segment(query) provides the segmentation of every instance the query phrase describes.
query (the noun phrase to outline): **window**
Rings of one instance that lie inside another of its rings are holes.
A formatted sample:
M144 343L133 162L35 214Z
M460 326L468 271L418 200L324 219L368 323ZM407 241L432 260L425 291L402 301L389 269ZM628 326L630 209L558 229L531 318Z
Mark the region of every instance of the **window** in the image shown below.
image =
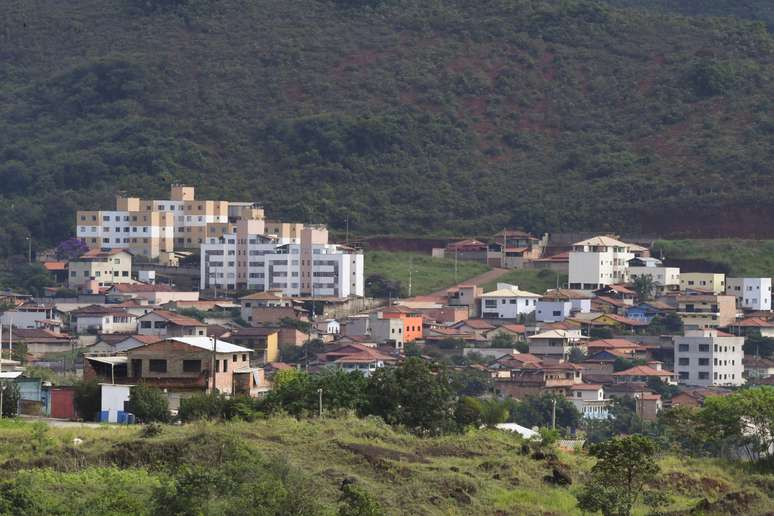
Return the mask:
M517 304L517 300L513 299L511 301L510 299L510 304Z
M703 352L707 353L710 352L710 345L708 344L699 344L699 352Z
M183 360L183 372L194 373L199 373L201 370L201 360Z
M699 358L699 366L709 366L709 359L707 358Z
M688 352L689 350L689 344L679 344L679 348L678 346L679 352Z
M150 321L141 321L141 328L148 329L152 328L152 322Z
M247 361L247 354L242 354L242 361Z
M232 362L237 362L237 356L235 353L232 357Z
M228 370L228 362L225 358L222 362L223 366L223 372L227 372Z
M555 317L561 316L561 311L554 311L553 310L552 315Z
M680 371L679 374L679 378L682 380L688 380L689 378L689 373L686 371Z
M687 366L691 363L690 362L689 358L685 357L681 357L678 362L680 366Z
M150 359L149 362L149 370L152 372L163 373L167 373L167 361L164 359Z
M154 324L154 328L161 329L166 328L166 321L155 321Z
M709 378L709 373L707 372L699 372L698 375L699 379L702 380L708 380Z

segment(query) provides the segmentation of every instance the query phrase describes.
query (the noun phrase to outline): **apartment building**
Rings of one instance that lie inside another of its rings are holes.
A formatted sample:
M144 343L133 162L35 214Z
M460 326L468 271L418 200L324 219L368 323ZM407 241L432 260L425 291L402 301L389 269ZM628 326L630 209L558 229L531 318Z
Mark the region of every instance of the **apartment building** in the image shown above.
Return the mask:
M341 245L329 244L327 229L321 226L300 228L298 243L283 243L275 236L265 236L253 221L239 221L236 232L222 237L209 239L201 246L201 288L247 289L261 291L278 290L289 296L303 296L345 298L352 296L364 296L363 268L363 256L361 251Z
M631 244L625 243L609 236L598 236L574 243L569 254L569 285L570 289L589 291L595 290L611 284L625 283L629 280L627 268L629 260L635 257Z
M650 257L637 257L628 261L628 271L631 282L640 277L649 277L653 284L657 293L671 292L679 290L680 286L680 269L676 267L665 267L660 260Z
M77 236L93 249L128 248L132 253L152 258L181 249L197 248L209 238L228 235L234 232L236 222L248 219L261 227L256 233L276 235L281 241L297 242L304 224L269 221L265 219L264 210L253 203L206 200L196 200L194 187L175 184L171 187L170 198L165 200L146 200L135 197L117 196L115 210L78 211L76 217Z
M686 295L677 297L677 312L683 321L685 329L703 329L725 327L735 322L736 318L736 300L735 296L715 295Z
M108 286L119 283L132 283L131 273L132 261L132 255L124 249L117 248L108 250L92 249L80 257L68 263L68 288L79 288L89 284L94 280L100 286Z
M481 296L481 308L480 312L482 318L516 319L520 316L530 314L536 310L537 303L541 296L527 291L521 290L517 286L505 283L498 283L496 290L485 293Z
M771 310L771 278L755 278L751 277L737 278L729 278L726 279L726 294L735 296L739 308L747 310L760 311L767 311Z
M692 272L688 273L684 272L680 275L680 291L694 290L710 292L716 295L724 294L726 290L725 281L725 274L719 273L712 273Z
M744 383L743 348L745 337L736 337L710 329L686 330L683 336L673 336L675 369L680 383L689 385L704 386L738 386Z

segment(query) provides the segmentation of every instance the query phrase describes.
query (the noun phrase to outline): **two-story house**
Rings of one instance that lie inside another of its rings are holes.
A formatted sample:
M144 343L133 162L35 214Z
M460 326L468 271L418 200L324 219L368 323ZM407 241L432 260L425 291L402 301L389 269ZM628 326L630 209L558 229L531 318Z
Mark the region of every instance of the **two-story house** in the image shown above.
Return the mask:
M496 290L485 293L481 296L481 301L480 310L482 318L517 319L521 316L532 313L536 310L538 301L541 295L519 289L518 286L512 285L505 283L498 283Z
M155 310L137 318L138 326L137 333L140 335L151 335L163 337L207 336L207 325L203 322L196 319L173 312L162 310Z
M82 334L93 334L102 333L106 334L117 333L135 333L137 326L137 320L135 316L124 309L115 307L99 305L94 304L74 310L70 312L70 324L71 328L74 326L77 333Z
M529 353L536 356L560 359L569 357L570 353L573 348L577 347L585 351L584 341L589 337L582 336L577 332L559 329L555 329L539 333L528 337L529 347Z

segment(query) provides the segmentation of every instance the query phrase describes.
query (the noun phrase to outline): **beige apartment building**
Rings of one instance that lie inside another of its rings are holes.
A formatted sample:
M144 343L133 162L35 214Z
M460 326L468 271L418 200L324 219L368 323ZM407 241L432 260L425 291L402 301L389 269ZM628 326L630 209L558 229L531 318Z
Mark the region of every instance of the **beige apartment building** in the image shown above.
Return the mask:
M736 300L734 296L718 295L686 295L677 297L678 306L677 311L687 330L695 330L712 329L720 327L725 327L735 322L737 313L736 306Z
M236 231L236 223L241 220L249 220L257 234L275 235L281 243L299 243L304 224L269 221L265 220L263 209L254 203L206 200L196 200L194 187L176 184L171 186L170 198L165 200L146 200L135 197L117 196L115 210L78 211L76 217L76 230L78 238L82 239L91 249L105 249L126 248L134 254L154 258L177 250L197 248L208 238L229 235Z
M100 286L108 286L120 283L134 283L131 276L132 260L132 255L124 249L114 249L108 250L92 249L79 258L68 263L68 288L78 288L87 285L94 280Z

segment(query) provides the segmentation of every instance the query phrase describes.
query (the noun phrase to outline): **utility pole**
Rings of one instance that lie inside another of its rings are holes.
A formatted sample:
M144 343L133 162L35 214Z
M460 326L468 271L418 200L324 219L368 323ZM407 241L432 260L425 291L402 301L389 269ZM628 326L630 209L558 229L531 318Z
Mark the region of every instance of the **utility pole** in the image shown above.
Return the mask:
M409 272L408 293L408 297L410 298L412 294L412 278L413 260L413 256L409 256Z
M457 278L458 266L457 262L458 258L458 249L456 245L455 246L454 266L454 275L455 283L457 283Z
M0 325L0 418L1 420L3 415L2 413L3 403L4 391L5 387L4 383L2 379L2 325Z
M216 388L215 370L216 358L216 341L215 337L210 337L212 344L211 367L211 372L212 382L211 393L214 393Z
M323 391L322 387L317 389L318 397L318 410L319 418L322 418L323 411L323 407L322 396Z
M31 263L31 240L32 242L31 236L27 236L26 238L28 245L28 263L32 264Z
M556 430L555 429L556 427L556 402L557 404L556 398L552 398L552 429Z

